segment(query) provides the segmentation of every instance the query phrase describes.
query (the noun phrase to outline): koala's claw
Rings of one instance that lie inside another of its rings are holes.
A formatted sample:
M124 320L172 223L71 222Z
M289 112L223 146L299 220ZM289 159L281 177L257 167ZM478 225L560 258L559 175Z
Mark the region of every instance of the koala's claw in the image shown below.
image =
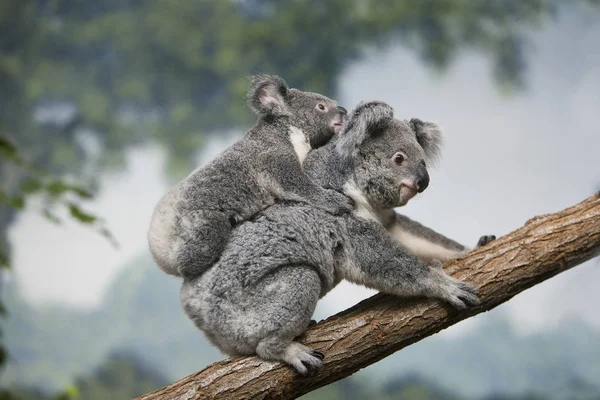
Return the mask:
M304 368L304 370L302 371L297 370L300 375L307 376L313 376L316 370L316 369L311 366L308 362L302 361L301 362Z
M457 280L449 277L451 280L451 287L448 289L443 298L447 301L454 307L459 310L463 310L471 306L479 304L480 302L476 288L470 284L463 282Z
M478 293L475 287L467 283L461 282L459 286L464 293L458 296L462 301L468 305L476 305L480 303L480 300L478 296Z
M315 351L308 347L296 342L292 342L288 347L284 356L283 361L284 361L291 366L301 375L306 375L321 367L322 367L324 355L322 353Z
M495 235L484 235L482 236L481 236L477 243L476 248L478 248L484 246L497 238L496 237Z

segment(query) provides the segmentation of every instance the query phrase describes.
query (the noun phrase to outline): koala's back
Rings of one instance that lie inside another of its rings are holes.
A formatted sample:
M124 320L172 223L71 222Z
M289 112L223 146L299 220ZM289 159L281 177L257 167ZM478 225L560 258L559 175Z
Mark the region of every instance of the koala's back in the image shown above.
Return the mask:
M179 195L178 207L180 212L187 212L201 209L216 210L229 213L236 217L247 218L273 202L264 181L269 169L268 155L278 152L290 157L290 162L296 162L290 145L281 134L272 134L258 130L253 130L213 160L193 172L174 189Z
M181 291L181 300L186 313L214 344L229 354L245 354L256 350L256 343L251 337L256 328L251 325L261 320L268 324L277 321L278 317L252 313L253 306L272 303L270 292L280 290L282 285L287 285L285 280L270 279L282 268L298 266L311 266L318 274L321 281L321 296L335 286L339 280L335 274L335 266L338 261L337 254L342 236L340 218L309 206L278 204L266 209L255 221L247 221L234 231L220 259L212 267L199 277L184 281ZM263 290L255 290L262 284Z
M205 217L205 212L215 212L233 224L246 220L263 209L274 203L280 189L277 182L272 179L269 173L270 161L276 154L292 163L298 162L297 157L289 140L286 126L265 126L259 124L241 139L210 162L197 169L168 192L159 202L155 209L148 234L149 247L154 258L161 269L167 273L178 275L176 257L189 241L189 235L196 235L195 229Z
M342 233L339 218L325 212L306 205L290 206L286 201L272 206L262 212L258 218L246 222L233 231L228 244L218 262L210 269L214 271L210 279L214 287L210 289L217 295L222 295L234 284L244 287L255 283L273 270L285 265L302 264L315 266L329 286L333 280L333 270L335 262L335 252L341 241ZM203 282L203 277L195 279ZM236 268L233 275L232 268Z

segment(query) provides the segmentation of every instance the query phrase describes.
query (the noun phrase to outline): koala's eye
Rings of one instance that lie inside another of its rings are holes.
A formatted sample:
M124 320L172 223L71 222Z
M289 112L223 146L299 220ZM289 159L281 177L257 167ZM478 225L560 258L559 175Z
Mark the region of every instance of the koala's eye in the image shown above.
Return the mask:
M320 103L318 103L317 106L318 109L322 111L325 111L326 110L326 106L324 104Z
M395 164L399 165L402 164L405 159L405 157L404 155L400 153L396 153L392 158Z

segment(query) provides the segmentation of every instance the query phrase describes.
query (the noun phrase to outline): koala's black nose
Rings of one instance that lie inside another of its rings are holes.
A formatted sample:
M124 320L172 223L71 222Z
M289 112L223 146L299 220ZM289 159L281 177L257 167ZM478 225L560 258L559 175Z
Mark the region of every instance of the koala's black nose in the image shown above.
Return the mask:
M348 114L348 112L344 107L340 106L337 107L341 114L346 115Z
M418 188L418 192L420 193L424 191L428 186L430 181L429 175L426 169L424 167L421 174L421 178L417 181Z

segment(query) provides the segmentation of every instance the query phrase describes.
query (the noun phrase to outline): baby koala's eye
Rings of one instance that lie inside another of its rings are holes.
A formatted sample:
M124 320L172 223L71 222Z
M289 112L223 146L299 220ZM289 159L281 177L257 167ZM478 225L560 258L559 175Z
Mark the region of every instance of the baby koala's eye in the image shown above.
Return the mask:
M322 111L325 111L326 109L325 105L321 103L318 103L317 106L318 109Z
M405 159L405 156L401 153L396 153L392 158L395 164L399 165L402 164Z

